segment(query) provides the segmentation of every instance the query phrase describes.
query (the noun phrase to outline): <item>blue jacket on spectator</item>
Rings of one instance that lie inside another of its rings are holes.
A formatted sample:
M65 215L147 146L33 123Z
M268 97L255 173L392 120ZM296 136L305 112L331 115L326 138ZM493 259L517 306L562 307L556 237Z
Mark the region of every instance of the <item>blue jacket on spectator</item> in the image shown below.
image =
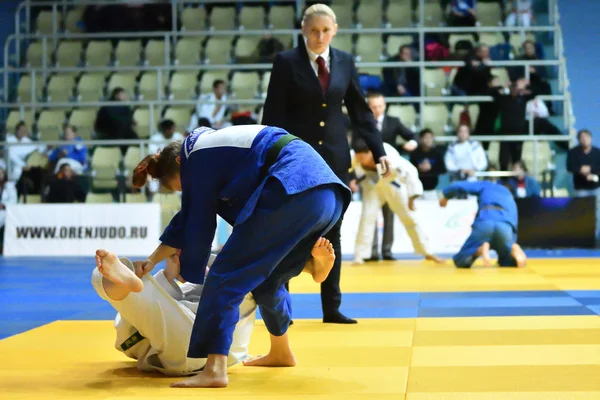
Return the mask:
M516 197L522 198L523 197L541 197L541 186L538 181L534 178L530 176L526 175L524 178L525 188L525 195L519 195L518 190L518 178L510 178L507 182Z
M87 149L85 145L81 144L75 144L71 142L71 143L59 146L52 151L49 155L49 160L52 162L57 162L59 159L64 157L76 160L80 163L85 166L87 158ZM63 150L67 152L66 156L60 157ZM75 142L83 140L80 138L75 138Z

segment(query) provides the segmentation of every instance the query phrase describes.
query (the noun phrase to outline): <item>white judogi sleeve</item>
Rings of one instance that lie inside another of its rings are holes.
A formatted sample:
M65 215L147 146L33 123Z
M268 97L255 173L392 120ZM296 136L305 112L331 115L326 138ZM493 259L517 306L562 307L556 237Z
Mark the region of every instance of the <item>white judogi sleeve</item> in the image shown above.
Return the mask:
M417 168L412 163L401 156L391 145L384 143L384 148L392 167L392 172L390 176L381 180L387 184L391 184L392 182L397 180L406 186L407 193L409 198L415 196L421 196L423 193L423 185L419 178Z

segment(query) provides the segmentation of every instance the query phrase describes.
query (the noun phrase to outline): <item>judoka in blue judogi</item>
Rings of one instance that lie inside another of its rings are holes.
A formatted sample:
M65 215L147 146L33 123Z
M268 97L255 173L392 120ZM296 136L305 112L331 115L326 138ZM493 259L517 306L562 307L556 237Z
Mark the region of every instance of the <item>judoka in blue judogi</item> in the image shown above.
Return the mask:
M213 264L206 278L190 342L188 356L192 358L209 358L203 372L175 386L225 386L227 382L226 361L240 304L247 293L252 292L266 326L271 335L271 350L268 355L246 365L286 366L295 364L286 336L291 317L290 296L283 285L301 272L317 239L324 234L338 221L351 199L351 192L335 175L319 155L307 144L279 128L256 125L230 127L216 131L206 128L198 128L185 139L178 153L177 143L169 145L159 155L147 156L134 172L134 185L142 186L147 173L173 189L182 191L182 207L161 236L161 244L143 268L149 269L176 249L180 249L181 278L194 283L202 283L216 227L216 215L220 216L233 226L232 234Z
M498 255L498 264L503 267L509 267L524 266L526 261L525 255L517 242L518 218L517 207L511 191L502 184L489 181L460 181L452 184L443 190L443 197L440 201L440 205L444 207L448 200L460 194L467 194L477 196L478 200L478 211L470 235L459 251L453 258L456 267L463 268L470 268L476 259L481 256L486 264L489 263L489 252L490 248L496 251Z

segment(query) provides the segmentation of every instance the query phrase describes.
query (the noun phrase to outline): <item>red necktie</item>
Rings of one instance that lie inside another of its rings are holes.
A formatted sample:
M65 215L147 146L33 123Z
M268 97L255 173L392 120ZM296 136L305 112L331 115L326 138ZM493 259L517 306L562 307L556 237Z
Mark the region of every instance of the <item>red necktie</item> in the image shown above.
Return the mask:
M318 78L319 80L324 93L326 93L329 83L330 75L328 70L327 69L325 61L323 57L319 56L318 56L316 60L316 61L318 65Z

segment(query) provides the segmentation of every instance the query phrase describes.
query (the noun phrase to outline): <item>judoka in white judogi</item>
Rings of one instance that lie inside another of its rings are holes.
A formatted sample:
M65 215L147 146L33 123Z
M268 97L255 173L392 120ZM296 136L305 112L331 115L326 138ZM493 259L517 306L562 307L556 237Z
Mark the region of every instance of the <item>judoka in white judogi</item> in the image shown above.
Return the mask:
M407 160L402 157L391 145L384 143L384 149L392 165L392 174L386 178L381 178L377 172L368 148L359 141L354 144L353 170L358 183L362 189L362 212L355 247L355 263L362 263L366 259L370 257L374 231L377 221L377 217L382 205L387 204L394 213L399 217L411 240L416 253L423 255L428 259L438 262L442 261L432 252L426 235L420 227L413 211L415 199L423 195L423 186L418 176L418 170Z

